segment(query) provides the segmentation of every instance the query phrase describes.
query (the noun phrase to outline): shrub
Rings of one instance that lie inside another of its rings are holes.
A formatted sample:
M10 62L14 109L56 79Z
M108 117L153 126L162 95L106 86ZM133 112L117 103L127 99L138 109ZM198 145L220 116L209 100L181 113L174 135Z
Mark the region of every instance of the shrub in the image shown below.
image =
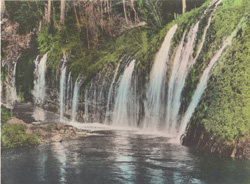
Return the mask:
M5 148L11 148L23 146L33 145L38 144L38 140L36 135L34 134L26 134L26 126L21 124L11 124L5 123L1 125L2 136L1 139L2 146Z

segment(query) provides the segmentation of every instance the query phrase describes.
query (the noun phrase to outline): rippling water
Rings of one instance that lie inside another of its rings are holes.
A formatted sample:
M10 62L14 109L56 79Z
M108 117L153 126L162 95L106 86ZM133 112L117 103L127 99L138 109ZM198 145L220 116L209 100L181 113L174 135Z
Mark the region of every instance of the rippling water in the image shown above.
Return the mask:
M95 183L99 184L122 183L136 183L145 184L149 183L158 184L162 183L173 184L203 183L220 184L245 184L250 183L250 161L246 160L236 160L197 155L187 148L175 143L169 138L157 135L150 135L131 130L111 130L104 128L102 129L92 129L93 135L77 140L59 143L54 143L25 148L21 148L6 150L2 150L2 183L13 184L35 184L44 183L53 184L62 183L77 184L83 183L90 184Z

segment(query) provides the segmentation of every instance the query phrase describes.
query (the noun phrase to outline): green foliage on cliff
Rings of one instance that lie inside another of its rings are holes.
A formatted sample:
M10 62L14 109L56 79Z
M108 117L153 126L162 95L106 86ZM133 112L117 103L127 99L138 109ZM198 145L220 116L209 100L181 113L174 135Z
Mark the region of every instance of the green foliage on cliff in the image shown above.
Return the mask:
M180 25L174 39L174 43L179 43L177 41L185 29L189 27L192 23L197 21L197 16L202 13L207 4L204 4L202 7L193 9L193 10L185 14L176 17L176 20L172 22L158 31L152 32L149 25L138 27L124 32L120 35L115 37L110 36L99 30L98 35L98 44L94 46L89 45L86 35L86 25L80 25L80 30L77 24L73 8L68 10L64 25L55 25L53 21L49 24L43 26L41 32L39 32L37 40L39 44L39 50L42 55L48 52L48 66L56 69L63 55L69 55L69 67L72 72L74 80L81 72L89 81L101 70L107 65L115 67L122 57L127 54L137 59L137 69L149 71L154 59L155 54L158 50L168 30L174 23L178 23Z
M44 6L45 2L41 1L5 1L6 8L6 12L9 19L13 22L18 22L19 24L18 32L21 34L25 34L30 32L34 28L38 27L39 23L39 20L42 18L44 10Z
M14 124L4 123L6 124L1 124L1 144L3 148L12 148L16 147L33 145L38 144L38 140L36 135L34 134L27 134L26 131L27 127L25 125L21 124Z
M203 48L197 61L194 67L192 68L187 77L184 89L182 93L182 102L181 113L185 112L198 83L201 76L205 68L218 49L221 45L224 39L231 34L238 24L243 16L248 12L250 8L250 4L243 0L224 0L222 4L218 6L218 7L213 17L211 25L207 33L206 40L204 44Z
M198 106L191 120L192 123L199 123L203 124L208 132L212 132L214 136L218 136L231 141L250 133L250 54L250 22L248 21L245 26L238 33L232 44L215 67L209 81L208 86L204 93ZM206 61L209 61L215 50L223 39L223 35L228 36L238 23L240 18L250 9L250 4L245 1L240 0L228 1L225 0L213 20L213 26L210 32L210 40L207 40L208 47L207 54L204 54L202 59L200 59L201 62L190 72L188 84L189 86L191 83L195 84L196 78L201 73L196 71L201 70L206 66ZM215 30L220 30L216 32Z

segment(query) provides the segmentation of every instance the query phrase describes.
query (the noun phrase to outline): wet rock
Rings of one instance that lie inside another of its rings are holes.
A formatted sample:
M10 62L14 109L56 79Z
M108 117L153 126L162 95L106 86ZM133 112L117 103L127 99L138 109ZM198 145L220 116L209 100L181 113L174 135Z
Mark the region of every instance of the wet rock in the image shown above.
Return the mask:
M250 159L250 137L244 137L240 138L236 141L228 141L221 138L217 138L213 137L211 132L206 132L205 128L201 125L193 125L191 124L188 129L186 134L183 138L182 143L184 145L193 148L197 151L205 153L210 153L216 155L225 157L240 158L246 158Z
M52 143L53 142L61 142L62 140L62 139L61 135L57 135L59 134L56 135L51 138Z

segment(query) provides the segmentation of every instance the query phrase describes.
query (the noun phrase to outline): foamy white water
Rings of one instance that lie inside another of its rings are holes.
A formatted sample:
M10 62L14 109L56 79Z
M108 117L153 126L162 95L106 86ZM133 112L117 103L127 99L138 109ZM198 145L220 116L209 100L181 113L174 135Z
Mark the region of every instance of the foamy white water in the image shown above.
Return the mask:
M165 92L165 87L166 87L164 83L166 79L166 75L169 58L172 39L178 27L177 25L173 25L169 30L160 49L155 58L151 73L150 74L150 80L146 95L148 97L147 98L144 104L145 106L145 115L146 113L145 121L142 126L142 127L147 129L147 128L155 130L158 129L159 125L164 119L165 110L164 106L165 106L164 100Z
M185 84L185 82L187 75L189 71L189 64L192 60L192 56L195 45L195 42L199 26L199 21L193 26L192 26L188 34L187 35L187 41L184 45L184 38L186 33L184 33L184 35L177 51L174 61L170 79L169 84L168 92L167 119L167 125L166 129L169 135L170 134L175 134L177 130L178 126L177 124L179 111L181 104L181 93Z
M66 84L66 73L67 69L66 62L66 58L64 58L63 64L61 69L60 82L60 91L59 95L60 111L60 120L62 120L64 115L65 103L64 104L65 100Z
M109 89L107 104L106 109L105 120L105 124L109 124L110 123L111 113L112 97L114 94L113 85L114 87L115 80L117 76L119 67L120 67L120 63L119 63L115 71L113 79L111 85Z
M33 92L34 100L35 104L42 106L44 102L46 93L46 86L45 76L46 68L47 56L47 52L41 59L40 61L39 56L36 58L35 63L34 78L35 76L34 84L34 88Z
M75 122L76 121L78 106L78 102L79 90L81 86L82 82L81 77L78 77L76 81L75 82L73 95L72 106L72 122Z
M181 126L179 129L178 134L179 138L184 132L188 123L190 120L199 102L201 97L207 86L208 81L210 76L211 71L216 62L219 60L222 55L225 48L231 44L233 39L236 35L239 29L245 24L247 17L243 17L240 22L236 28L229 37L228 36L224 42L223 42L222 46L211 59L209 64L205 70L204 71L195 91L187 110L181 120Z
M129 98L131 98L130 94L131 89L131 85L132 75L133 73L136 60L132 60L124 71L123 75L122 75L120 83L118 88L117 95L115 99L115 105L113 114L112 119L112 125L121 126L133 126L131 122L128 121L129 117L128 116Z

